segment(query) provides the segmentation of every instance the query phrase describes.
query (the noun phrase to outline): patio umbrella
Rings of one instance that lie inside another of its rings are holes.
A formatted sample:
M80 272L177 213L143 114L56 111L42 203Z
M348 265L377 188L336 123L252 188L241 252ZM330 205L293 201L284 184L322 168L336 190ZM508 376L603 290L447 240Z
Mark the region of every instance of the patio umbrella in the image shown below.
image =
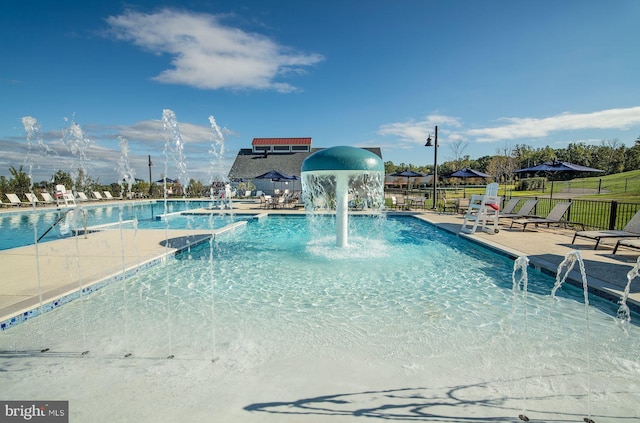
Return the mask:
M447 175L447 177L468 178L472 178L476 177L483 178L491 178L492 176L488 174L472 169L466 168L466 167ZM466 197L466 184L463 188L463 197Z
M281 184L281 190L282 188L282 182L285 182L298 180L300 179L298 176L294 175L287 175L287 177L282 178L274 180L276 182L280 182Z
M276 170L271 170L267 172L262 174L255 177L255 179L272 179L270 180L288 179L292 177L293 176Z
M466 168L466 167L459 170L448 175L446 176L448 177L467 178L477 177L486 178L491 178L492 176L488 174L472 169Z
M168 183L175 183L175 180L174 180L170 178L165 178L163 179L157 180L156 183L164 183L166 179L167 184Z
M513 171L516 173L531 173L544 172L552 174L567 173L576 173L587 172L591 173L598 172L606 172L603 170L597 169L585 166L574 164L567 162L562 162L554 160L555 161L547 162L534 166L520 169ZM553 180L551 180L551 185L550 198L552 198L553 192Z
M544 172L556 173L565 172L604 172L604 170L597 169L585 166L574 164L568 162L550 161L552 162L547 162L531 167L524 168L513 171L516 173L520 173L531 172L529 173Z
M299 178L294 175L289 175L285 173L275 170L271 170L255 177L255 179L269 179L273 182L285 180L295 180Z
M410 178L415 177L413 178L420 177L426 176L421 173L410 170L405 170L405 171L393 173L389 176L398 177L407 177L407 189L409 188L409 184Z

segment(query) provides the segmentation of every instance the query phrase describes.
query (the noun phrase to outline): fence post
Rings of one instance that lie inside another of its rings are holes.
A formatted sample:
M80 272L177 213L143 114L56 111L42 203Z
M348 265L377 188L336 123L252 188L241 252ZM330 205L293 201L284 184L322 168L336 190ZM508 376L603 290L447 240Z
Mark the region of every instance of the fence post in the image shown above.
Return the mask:
M618 202L614 200L612 200L610 204L610 209L609 226L608 230L615 230L615 226L617 215L617 208Z

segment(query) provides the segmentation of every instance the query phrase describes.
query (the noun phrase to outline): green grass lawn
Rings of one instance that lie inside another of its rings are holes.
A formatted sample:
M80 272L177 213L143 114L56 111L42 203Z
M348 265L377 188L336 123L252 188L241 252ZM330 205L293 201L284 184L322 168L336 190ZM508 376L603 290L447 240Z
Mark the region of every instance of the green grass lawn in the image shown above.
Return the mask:
M613 200L624 202L640 202L640 170L636 170L617 174L582 178L576 178L569 181L553 181L553 190L554 194L561 193L569 193L575 195L575 198L612 201ZM515 191L515 185L500 185L499 195L516 196L530 197L535 196L550 196L551 183L548 182L544 191L540 190L534 191ZM464 191L467 198L474 194L484 194L484 188L468 188ZM450 198L463 197L463 189L459 189L455 191L449 190L447 196Z

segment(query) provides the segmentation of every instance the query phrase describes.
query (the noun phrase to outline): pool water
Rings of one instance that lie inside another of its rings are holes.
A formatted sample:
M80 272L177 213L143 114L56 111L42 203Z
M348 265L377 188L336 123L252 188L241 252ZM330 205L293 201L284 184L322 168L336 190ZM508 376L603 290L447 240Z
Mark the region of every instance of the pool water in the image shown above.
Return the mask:
M0 214L0 250L4 250L34 244L34 240L40 238L64 213L64 209L34 209L15 213ZM125 203L106 205L83 205L78 208L86 212L87 227L136 219L143 225L165 227L167 223L157 223L156 218L165 213L165 201L154 201L142 203ZM72 210L62 221L46 234L39 242L45 242L71 236L73 228L83 228L84 223L82 212ZM204 207L208 207L211 203L207 201L177 201L173 200L167 202L166 213L172 213Z
M234 421L301 421L317 421L338 416L347 421L370 417L405 420L427 420L430 415L445 421L491 421L512 419L526 408L531 417L547 421L582 421L589 411L596 422L640 419L640 327L620 323L614 317L618 306L594 297L586 311L581 290L565 285L555 300L548 297L555 279L529 269L527 297L512 291L513 260L410 217L351 218L348 248L335 248L335 221L324 217L271 217L249 222L245 229L221 235L165 263L6 331L0 339L0 350L19 352L0 357L6 380L0 390L30 398L71 398L77 420L123 403L128 416L167 417L187 416ZM103 383L91 386L91 399L82 380L88 375ZM55 354L49 358L35 358L44 346ZM45 370L57 383L37 378ZM136 392L135 406L128 398L128 392ZM78 357L84 350L90 351L85 360ZM122 358L130 352L135 359Z

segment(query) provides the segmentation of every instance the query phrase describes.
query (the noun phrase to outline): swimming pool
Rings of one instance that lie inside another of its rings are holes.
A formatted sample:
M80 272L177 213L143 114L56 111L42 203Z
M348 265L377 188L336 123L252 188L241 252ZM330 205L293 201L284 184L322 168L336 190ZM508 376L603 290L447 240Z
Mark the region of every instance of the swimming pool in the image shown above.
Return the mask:
M51 229L39 242L45 242L70 236L74 227L82 228L84 224L82 212L72 210L69 215L63 216L67 209L49 209L34 209L0 214L0 230L3 235L0 239L0 250L4 250L34 244L34 240L40 238L59 218L63 217L62 221ZM151 201L149 202L127 202L107 204L81 205L78 209L82 209L86 215L88 227L137 219L139 227L152 228L164 227L167 223L158 223L156 218L165 213L165 201ZM173 213L211 206L210 201L186 201L172 200L167 202L166 213Z
M228 233L128 279L4 332L0 338L1 364L8 371L1 388L4 398L38 398L46 396L70 400L73 421L156 420L287 421L351 421L369 417L415 421L508 421L526 408L530 417L546 421L561 420L581 421L590 408L594 421L627 421L640 416L636 406L640 401L640 329L634 325L624 327L613 318L617 306L594 297L586 313L580 290L566 285L554 302L549 297L554 279L530 270L527 301L511 291L513 261L413 218L351 218L348 248L334 247L335 222L330 218L271 217L250 222L244 230Z

